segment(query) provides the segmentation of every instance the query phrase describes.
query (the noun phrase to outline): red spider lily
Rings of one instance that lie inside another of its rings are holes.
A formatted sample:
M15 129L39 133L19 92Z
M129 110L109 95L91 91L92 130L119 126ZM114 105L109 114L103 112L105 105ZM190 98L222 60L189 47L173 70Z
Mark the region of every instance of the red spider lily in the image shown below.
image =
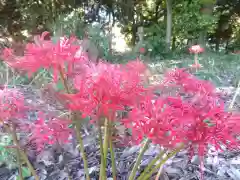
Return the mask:
M195 54L194 59L194 64L190 66L193 68L198 69L202 67L201 63L200 65L198 59L198 54L204 52L204 48L203 48L199 45L195 45L190 48L189 49L190 53L194 53Z
M126 70L130 72L128 73L131 74L135 73L135 75L139 76L140 74L140 76L144 82L148 82L148 78L149 78L151 74L149 70L145 64L140 60L137 58L138 59L134 61L130 61L126 64L125 65Z
M143 73L147 70L147 66L141 61L138 59L134 61L130 61L125 65L127 69L133 72L134 74L134 72L139 73Z
M31 132L31 136L29 137L29 141L35 142L37 147L37 150L40 151L46 146L44 145L52 144L57 143L55 142L64 143L68 143L72 133L72 129L69 128L69 121L64 119L51 119L47 121L44 120L44 116L41 114L40 113L38 120L33 124L32 124L25 126L24 130L26 131L27 130Z
M191 122L193 118L193 114L190 113L192 109L183 104L182 99L174 99L177 104L169 103L170 98L165 99L159 98L155 100L152 100L152 96L150 96L141 103L140 106L133 108L129 115L128 119L123 121L126 126L127 127L132 129L133 138L137 142L141 142L144 137L147 137L153 141L154 143L162 145L166 147L174 148L178 143L185 142L184 137L182 135L181 128L179 131L178 125L184 123L186 124Z
M140 53L143 54L146 52L145 48L141 47L139 50Z
M82 112L87 115L92 116L94 114L98 117L102 116L106 116L112 119L112 117L109 117L109 114L113 114L119 110L124 110L125 106L128 106L134 103L138 97L144 93L145 89L144 89L140 73L134 72L130 73L128 69L123 66L108 64L100 62L97 66L90 67L85 69L85 73L80 75L75 78L75 87L79 92L74 95L65 95L69 101L68 107L72 110L78 110Z
M46 37L47 33L48 32L44 32L39 38L39 36L35 37L35 44L30 43L26 45L25 53L23 57L17 57L13 55L12 51L8 49L4 51L4 60L11 66L15 68L27 71L30 75L34 73L41 68L52 69L53 69L54 79L55 80L57 80L59 68L60 67L64 70L66 62L71 68L71 65L76 59L75 55L77 51L80 48L72 43L77 39L73 38L69 38L65 37L60 40L55 44L50 41L43 40L45 35Z
M3 51L3 56L5 59L9 59L12 55L13 53L13 49L7 48L6 47Z
M202 157L204 156L207 150L209 144L213 145L217 150L222 150L222 146L224 146L228 148L237 148L239 147L239 143L235 136L236 132L232 131L232 126L231 122L226 119L231 116L227 113L222 112L220 113L214 112L213 109L210 113L213 115L205 116L208 119L199 118L199 116L195 124L192 124L188 126L189 130L188 130L186 135L187 139L191 142L191 146L189 146L193 149L198 149L198 155Z
M172 71L166 73L164 82L162 85L162 86L167 87L172 87L170 88L176 87L180 88L180 92L187 93L196 94L196 93L208 95L209 94L215 94L215 88L210 82L205 80L201 80L192 75L188 73L186 69L182 68L184 69L176 69Z
M204 52L204 48L203 48L199 45L195 45L190 48L189 49L190 53L192 53L196 54Z
M233 114L225 111L224 104L216 94L214 86L206 81L200 80L186 72L184 69L177 69L166 74L166 80L162 86L160 86L161 96L156 99L154 96L148 96L142 101L134 106L129 114L128 119L122 120L126 127L132 129L132 135L134 140L141 142L146 137L152 140L152 142L170 148L176 147L179 143L183 143L190 148L190 152L194 152L193 149L197 150L197 154L203 157L205 154L209 144L213 145L217 149L221 149L221 145L231 149L240 147L237 138L239 135L239 114ZM164 94L163 89L169 86L177 91L172 95Z
M24 102L24 98L22 94L18 91L15 89L9 89L5 88L0 90L0 117L1 121L7 121L11 119L18 118L22 117L24 109L25 111L26 109L26 107Z

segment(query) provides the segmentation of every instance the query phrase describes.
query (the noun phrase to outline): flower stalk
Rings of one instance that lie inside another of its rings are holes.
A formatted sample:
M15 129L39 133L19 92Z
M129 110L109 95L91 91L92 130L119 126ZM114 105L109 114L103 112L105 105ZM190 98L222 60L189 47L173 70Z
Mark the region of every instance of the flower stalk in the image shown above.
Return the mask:
M18 166L19 176L20 180L24 180L22 172L21 156L20 151L17 147L17 158Z
M108 152L108 148L109 134L109 123L107 118L105 118L104 129L104 137L103 148L104 152L103 152L104 154L105 164L106 162Z
M199 64L198 59L198 53L194 53L194 59L195 65L198 65Z
M146 174L140 179L138 180L146 180L150 179L153 173L157 170L163 165L167 162L167 160L173 157L179 152L183 149L184 146L183 145L179 147L174 150L170 153L164 158L162 159L160 163L158 163L155 167L151 169L151 171Z
M11 128L7 125L5 123L4 128L12 135L14 144L17 146L17 150L19 151L19 155L20 155L27 165L32 175L34 176L35 180L39 180L39 176L38 178L37 174L29 160L25 152L21 149L17 136L15 129L14 127L11 131ZM19 159L21 158L19 157L18 157Z
M77 123L76 120L73 120L73 121L75 125L75 130L77 137L77 138L79 145L79 149L81 153L81 155L83 159L84 167L86 178L87 180L91 180L90 179L88 168L88 163L85 152L84 147L84 146L81 133L80 130L81 127L78 121ZM76 116L75 114L74 117Z
M81 126L79 122L77 122L77 118L76 113L72 113L72 123L73 121L75 131L79 145L79 149L81 153L81 155L83 159L84 165L84 169L86 177L87 180L91 180L90 179L88 168L88 164L84 148L81 132L80 133ZM69 94L71 93L69 88L68 85L67 80L64 75L63 70L59 65L59 71L62 82L67 93Z
M101 154L101 162L100 173L99 180L104 179L106 179L106 175L105 166L106 168L104 156L103 145L103 140L101 126L100 120L98 123L99 135L100 152Z
M144 170L143 173L142 172L138 179L139 180L143 178L152 168L157 162L158 161L159 161L166 152L166 150L163 150L163 151L159 153L157 157L154 158Z
M17 146L16 150L17 158L18 167L19 175L20 180L24 180L22 172L22 169L21 156L20 150ZM17 137L16 133L12 133L12 137L15 143L15 146L17 141ZM16 128L14 126L13 128L13 132L16 132Z
M130 175L128 180L134 180L135 177L137 172L138 166L140 165L142 158L142 157L147 149L148 149L148 147L151 141L148 139L147 139L144 144L141 150L140 151L140 152L137 158L133 168Z
M112 138L112 126L113 128L112 123L110 120L109 125L109 146L111 158L112 172L113 180L117 180L117 177L116 164L114 150L114 148Z
M102 180L106 179L106 172L107 156L108 152L109 138L109 123L107 118L105 118L104 125L104 133L103 148L103 152L101 152L101 168L100 175ZM101 132L101 129L100 130Z

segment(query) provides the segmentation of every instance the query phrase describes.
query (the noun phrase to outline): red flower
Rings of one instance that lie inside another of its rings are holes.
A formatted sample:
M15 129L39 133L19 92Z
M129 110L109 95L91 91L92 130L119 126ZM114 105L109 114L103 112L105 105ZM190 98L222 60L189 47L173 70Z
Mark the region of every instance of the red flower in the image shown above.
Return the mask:
M23 111L26 109L23 96L20 92L15 89L9 89L5 88L0 90L0 120L3 121L7 121L11 119L19 118L23 116Z
M145 72L147 70L147 66L140 60L138 59L134 61L129 61L125 66L126 70L132 71L132 73L140 73L140 74Z
M54 119L54 118L47 121L44 120L44 118L43 114L40 113L40 114L36 122L27 126L25 126L24 131L28 130L31 132L31 136L29 137L29 141L35 142L37 147L37 150L40 151L46 146L44 145L52 144L57 143L55 142L62 143L68 143L69 141L69 139L72 133L72 129L69 128L69 120L63 119Z
M143 47L142 46L139 50L140 53L143 54L146 52L145 48Z
M13 52L13 49L7 48L6 47L3 51L3 58L6 59L7 59L12 56Z
M221 145L231 149L235 148L239 148L239 141L237 138L239 135L239 114L233 114L225 111L224 103L221 100L216 93L214 86L207 81L200 80L186 72L184 69L177 69L166 74L166 79L163 84L159 88L161 96L157 98L153 95L148 96L133 107L127 119L123 120L124 125L132 130L132 136L135 141L140 142L146 137L152 140L152 142L170 148L176 147L180 143L184 143L188 148L189 146L191 152L197 151L197 154L203 157L207 151L209 143L217 149L221 149ZM169 94L165 89L170 87L173 92Z
M177 88L179 93L184 93L197 94L199 93L205 95L211 94L215 94L215 87L208 81L199 79L192 75L188 73L186 69L176 69L166 73L164 82L160 85L166 88Z
M76 88L79 92L76 94L70 95L66 95L69 102L68 107L72 110L79 110L84 114L92 117L95 116L95 117L106 116L112 119L112 114L119 110L123 110L127 106L131 105L136 102L137 98L142 95L145 90L143 86L143 82L139 72L135 71L128 71L132 68L125 68L125 66L115 65L103 63L100 62L97 66L95 65L85 69L85 72L80 75L76 76L74 83Z
M35 37L35 44L30 43L26 45L26 47L24 57L18 57L14 56L10 50L5 50L4 56L4 60L11 66L15 68L27 71L30 75L34 73L41 68L52 69L53 71L54 76L54 80L57 80L59 68L60 67L64 70L66 62L70 68L72 64L76 59L75 55L80 46L72 45L75 40L74 38L67 38L65 37L61 39L55 44L50 41L48 41L44 40L44 37L49 33L45 32L40 36Z
M203 48L199 45L195 45L190 48L189 49L190 53L195 53L196 54L204 52L204 48Z

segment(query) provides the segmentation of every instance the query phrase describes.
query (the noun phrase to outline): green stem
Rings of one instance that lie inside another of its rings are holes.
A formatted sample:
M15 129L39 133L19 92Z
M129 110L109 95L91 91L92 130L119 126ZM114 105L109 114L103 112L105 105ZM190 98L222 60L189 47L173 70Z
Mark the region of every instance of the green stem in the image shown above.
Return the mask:
M116 164L114 150L112 139L112 124L113 123L109 122L109 127L110 125L109 130L109 146L111 158L112 170L113 180L117 180Z
M79 149L81 153L82 158L84 163L84 167L86 178L87 180L91 180L90 179L88 168L88 163L85 152L84 147L84 146L81 133L80 128L81 127L79 123L74 120L73 121L75 125L75 130L77 137L77 138L79 145ZM75 115L74 116L75 118Z
M172 157L174 157L177 153L181 151L183 147L183 145L181 146L178 148L177 148L170 153L164 158L163 157L162 161L153 168L152 168L150 172L146 174L143 178L140 179L142 180L146 180L150 179L153 173L157 170L163 165L167 162L166 161Z
M105 162L104 158L103 143L102 134L101 125L100 121L98 122L99 128L99 141L100 145L101 161L101 166L99 180L104 179L106 179Z
M29 84L27 85L30 86L35 82L33 81L35 81L39 79L40 77L44 75L45 71L43 70L44 71L40 72L35 76L33 78Z
M75 133L76 131L77 138L79 145L79 149L81 153L82 158L84 163L84 169L86 177L87 180L91 180L90 179L88 168L88 164L86 156L84 149L84 148L81 132L80 133L81 126L79 122L77 121L77 117L76 113L72 113L72 121L74 125ZM59 67L60 76L65 89L68 94L70 94L71 93L69 88L68 85L67 80L64 75L62 67Z
M64 75L63 70L61 66L59 66L59 71L61 79L62 82L67 93L70 94L71 93L69 88L68 85L67 80Z
M198 53L196 53L195 52L194 57L195 64L199 64L198 57Z
M103 180L107 179L106 178L106 165L107 161L108 147L108 143L109 139L108 137L109 135L108 120L109 119L105 118L104 127L104 141L102 147L103 152L101 152L101 165L100 178ZM100 142L102 140L101 138ZM99 126L101 127L100 124ZM101 129L100 130L101 132Z
M19 176L20 180L24 180L22 172L21 156L20 151L17 147L17 158L18 166Z
M28 158L26 154L22 149L20 152L23 159L26 163L28 167L31 172L32 175L34 176L35 180L39 180L39 178L36 173L36 172L33 167Z
M141 180L151 169L156 163L156 162L162 158L162 157L166 152L166 150L164 150L158 154L159 155L155 157L144 170L142 174L141 172L141 174L138 178L138 180Z
M36 173L36 172L33 167L28 158L25 152L22 150L18 141L17 135L15 129L11 130L11 129L8 125L4 125L4 127L8 132L12 134L14 144L16 145L18 150L19 150L21 156L26 163L28 167L31 172L32 175L34 176L35 180L39 180L39 178Z
M108 120L109 119L105 118L104 129L105 127L104 132L104 138L103 147L104 153L105 163L106 161L108 152L108 148L109 134L109 127Z
M20 180L24 180L22 172L22 169L21 156L20 150L17 146L16 152L17 156L18 168L19 172L19 176ZM12 133L12 136L15 144L15 146L18 139L16 133ZM14 127L13 126L13 131L11 132L16 132L16 128Z
M159 170L155 178L155 180L159 180L162 172L163 167L162 165L159 169Z
M138 166L140 165L142 157L147 149L148 149L149 143L150 145L150 141L151 140L147 139L142 148L137 158L133 168L130 175L128 180L134 180L135 177L137 172Z

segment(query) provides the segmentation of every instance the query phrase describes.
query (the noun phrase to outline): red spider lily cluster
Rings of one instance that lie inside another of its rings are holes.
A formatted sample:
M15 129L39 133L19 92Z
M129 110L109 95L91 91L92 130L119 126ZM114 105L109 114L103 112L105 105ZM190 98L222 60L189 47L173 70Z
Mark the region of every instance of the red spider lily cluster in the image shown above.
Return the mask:
M70 139L72 133L72 129L69 128L70 122L69 120L65 119L59 119L53 118L49 120L46 122L44 115L40 113L39 117L38 118L35 122L34 124L28 124L23 126L24 131L28 131L31 132L31 133L28 139L31 142L35 143L37 147L37 150L40 151L47 145L55 144L56 142L61 144L68 143Z
M200 80L188 73L183 69L177 69L166 74L166 80L159 87L162 93L160 97L156 97L153 95L148 96L135 106L129 114L129 118L123 121L127 127L132 129L133 138L139 142L143 140L146 137L152 140L154 143L162 145L169 148L174 148L181 143L185 144L185 146L197 151L200 156L203 156L207 149L209 144L215 145L216 149L221 149L222 145L229 148L239 148L239 141L235 138L240 135L238 122L240 118L239 114L234 114L226 111L224 105L224 104L216 92L214 86L207 81ZM174 90L170 96L165 89L165 88Z
M72 94L60 94L59 96L66 102L65 106L72 111L80 111L83 116L90 116L95 123L103 116L114 122L116 112L124 110L127 106L131 108L127 118L121 121L128 128L132 130L132 137L138 144L145 138L149 139L154 143L161 145L168 148L174 148L180 144L184 144L193 153L197 152L202 157L205 153L209 144L214 145L216 149L221 149L222 145L231 148L239 148L239 142L237 138L239 135L239 126L240 115L229 112L227 112L223 102L215 90L215 88L210 82L198 79L194 76L190 74L184 69L176 69L166 73L164 82L156 87L145 86L145 82L144 75L147 68L140 60L132 61L126 64L113 64L102 62L96 64L85 61L85 57L80 56L76 56L80 47L74 44L75 38L65 38L55 44L50 41L44 41L44 37L40 37L34 44L27 44L26 51L24 57L15 57L10 49L4 50L4 56L7 63L12 67L22 69L31 74L35 72L40 68L53 69L55 80L58 78L59 69L63 70L64 76L68 77L71 73L72 82L76 92ZM29 140L35 140L40 150L46 144L51 144L57 141L64 143L69 141L72 131L68 128L69 121L61 119L51 119L46 121L44 116L40 116L35 123L24 127L32 133ZM4 105L0 105L1 119L6 120L15 115L19 108L23 107L24 102L24 98L17 99L13 91L3 90L0 93L1 103L5 103L4 95L9 98L13 96L13 104ZM73 72L75 68L71 68L79 61L82 69L80 73ZM199 46L193 46L190 51L194 53L199 53L204 50ZM156 96L153 91L157 89L160 93L160 96ZM68 69L64 69L67 63Z
M21 92L16 89L6 88L0 90L0 118L2 126L5 123L11 125L12 123L17 125L22 132L30 132L29 141L36 143L38 150L42 150L46 144L52 144L57 142L62 143L67 143L73 131L69 128L70 122L69 120L59 119L53 118L46 122L45 120L46 118L43 113L39 113L40 115L36 121L32 122L23 121L22 119L26 118L25 114L31 109L26 105L24 96Z
M16 57L13 53L13 49L5 49L3 53L4 60L12 67L20 70L27 71L29 75L31 75L39 70L40 68L51 69L53 70L54 80L57 80L59 71L59 68L64 69L67 65L69 73L70 73L72 67L74 62L81 60L82 56L75 56L77 51L78 51L80 46L76 45L77 39L74 37L69 37L71 38L64 37L56 43L51 42L53 41L44 40L44 38L49 32L45 32L39 37L35 37L35 43L28 43L26 46L25 52L23 57Z
M82 115L89 116L94 120L95 120L103 116L114 120L116 111L124 110L126 106L130 106L137 101L138 97L142 96L145 90L143 85L144 81L143 75L146 67L140 60L133 61L124 65L116 65L101 62L97 65L88 61L84 54L79 54L79 50L81 47L74 44L77 39L64 37L64 39L60 40L55 44L49 41L43 39L48 34L43 32L43 35L35 38L35 44L27 44L24 57L16 57L11 49L5 49L3 58L8 64L14 68L25 70L27 73L31 74L39 70L40 68L53 69L54 74L59 73L59 70L63 70L67 63L69 68L65 71L63 71L65 77L69 76L73 77L74 87L77 92L74 94L60 94L60 97L64 99L67 108L72 111L81 111ZM42 116L32 125L22 126L33 133L30 140L35 140L35 141L41 149L45 144L54 142L55 140L57 130L50 127L52 122L51 119L47 124ZM67 129L67 123L61 120L57 121L52 121L59 124L58 129ZM79 73L73 72L72 66L80 62L81 68L81 72ZM65 138L59 135L57 136L59 141L66 142L70 132L67 132ZM54 79L58 78L56 74Z
M81 111L84 115L89 116L95 119L103 116L112 119L116 111L124 110L126 106L130 106L136 102L140 96L142 96L145 90L143 83L143 79L141 75L145 70L144 65L140 61L136 61L125 65L114 65L100 62L97 66L93 65L89 67L86 67L85 72L75 77L74 82L75 87L78 92L75 94L68 94L63 96L68 102L68 109L75 111ZM136 65L133 68L132 65Z

